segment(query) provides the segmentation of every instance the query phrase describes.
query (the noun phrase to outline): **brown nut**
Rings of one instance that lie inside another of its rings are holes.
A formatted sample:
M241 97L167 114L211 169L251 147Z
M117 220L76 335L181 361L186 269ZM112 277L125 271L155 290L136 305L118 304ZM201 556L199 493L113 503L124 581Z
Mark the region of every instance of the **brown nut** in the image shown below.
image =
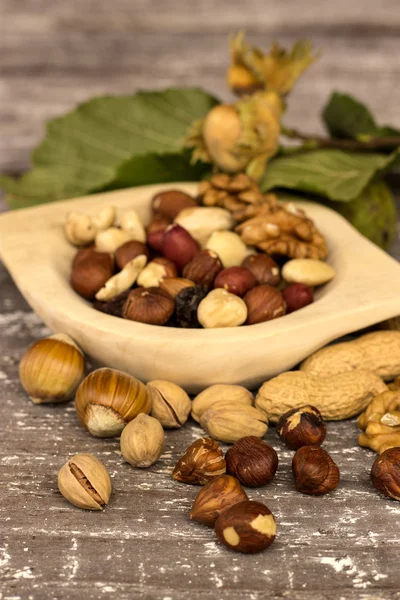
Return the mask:
M216 253L211 250L202 250L196 254L192 260L187 264L183 270L183 276L188 279L195 282L197 284L207 288L211 288L217 275L223 268L222 263Z
M277 432L279 436L290 449L295 450L303 446L320 446L326 438L326 426L322 416L319 410L312 406L304 406L299 408L295 408L282 415L277 424Z
M275 450L267 443L255 436L248 436L240 439L227 451L225 457L227 468L227 472L237 478L242 485L249 487L258 487L263 486L272 481L276 473L278 466L278 456Z
M209 438L200 438L188 447L184 455L180 458L175 467L172 475L175 480L186 483L203 485L212 479L225 473L226 469L226 465L222 450L217 442Z
M327 452L323 449L317 446L303 446L295 453L292 463L292 470L294 475L296 488L299 492L310 495L323 495L328 493L335 489L339 483L340 476L338 467Z
M265 254L254 254L246 257L242 264L243 267L245 267L251 271L259 285L263 284L267 284L275 287L279 285L281 279L279 266L272 258Z
M77 454L70 459L60 470L58 476L58 488L62 495L72 504L80 508L88 510L102 510L104 506L108 504L112 489L110 477L106 468L103 463L94 456L90 454Z
M272 544L276 536L276 522L274 517L268 507L259 502L251 501L244 501L232 506L223 512L218 518L215 525L215 532L218 540L232 550L245 553L254 553L262 551Z
M222 475L208 482L198 493L193 504L190 514L190 519L198 522L207 526L214 527L216 521L221 512L233 505L249 499L237 479L229 475Z
M122 270L126 265L128 263L139 255L143 255L150 259L150 252L146 244L135 240L131 240L116 249L115 256L115 260L118 268Z
M286 306L281 293L275 288L267 284L263 284L255 287L245 294L244 298L243 298L247 306L248 314L246 324L250 325L259 323L274 319L284 315L286 310Z
M372 467L371 474L371 479L373 484L377 490L387 497L400 501L400 447L395 447L384 451L375 461Z
M305 307L313 302L313 290L308 286L301 283L294 283L291 284L283 290L282 295L287 307L287 313L293 312Z
M161 215L155 215L151 223L147 227L147 243L154 251L158 252L162 252L164 233L167 228L171 223L171 220Z
M172 277L165 277L160 282L160 288L166 291L174 298L184 289L195 286L195 283L186 278Z
M130 292L125 302L123 309L123 318L138 322L155 325L164 325L173 314L175 306L175 301L166 291L156 287L151 287L147 288L139 287Z
M244 267L234 266L222 270L218 274L214 282L214 288L222 288L233 294L243 297L246 293L256 285L256 280L252 272Z
M94 298L96 294L114 274L114 263L112 255L108 253L96 251L94 247L79 249L75 256L72 264L71 279L71 286L77 293L86 299L90 300Z
M171 225L165 230L163 240L162 251L163 255L172 261L180 271L193 259L200 249L198 242L184 228L177 224Z
M198 206L197 201L191 196L179 190L168 190L157 194L153 197L152 202L153 211L172 220L184 209Z

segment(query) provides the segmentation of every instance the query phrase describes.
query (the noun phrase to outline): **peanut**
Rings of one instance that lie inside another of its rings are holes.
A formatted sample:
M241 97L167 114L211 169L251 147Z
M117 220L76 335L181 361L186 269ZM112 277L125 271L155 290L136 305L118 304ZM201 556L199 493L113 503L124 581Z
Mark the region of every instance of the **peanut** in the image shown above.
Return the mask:
M400 375L400 331L379 331L364 335L353 341L341 343L323 348L305 360L300 367L301 371L320 377L327 377L350 371L359 369L371 371L386 381L391 381Z
M292 409L307 405L311 405L317 408L326 420L341 420L350 418L360 413L371 401L377 394L387 390L387 386L376 374L362 370L356 370L328 377L320 377L301 371L286 372L264 383L260 389L256 398L255 406L267 414L270 422L277 422L282 414Z

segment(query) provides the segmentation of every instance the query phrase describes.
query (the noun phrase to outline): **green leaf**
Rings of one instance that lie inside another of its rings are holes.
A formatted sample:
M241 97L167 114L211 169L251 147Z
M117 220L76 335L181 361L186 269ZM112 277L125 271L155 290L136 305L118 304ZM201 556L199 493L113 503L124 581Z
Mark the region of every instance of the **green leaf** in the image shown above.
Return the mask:
M154 183L154 156L150 160L149 176L146 175L146 168L143 158L147 153L164 155L179 154L183 151L183 139L192 122L201 118L218 102L216 98L199 89L168 89L160 92L140 92L132 96L101 97L93 99L79 106L69 114L48 123L46 137L33 154L33 169L18 180L4 176L0 177L0 184L9 196L11 205L22 207L90 193L111 187L118 187L119 170L136 157L141 157L138 164L143 171L137 179L144 183Z
M268 163L264 179L261 183L261 187L265 192L277 188L284 188L306 192L322 196L334 201L346 202L356 198L375 176L386 171L392 167L399 158L400 152L397 151L388 156L383 154L346 152L338 150L317 150L286 156L278 157Z
M332 137L341 138L356 138L360 135L377 135L378 128L372 115L367 107L349 95L334 92L323 110L322 117Z
M337 138L366 139L369 137L385 137L400 136L400 131L392 127L388 126L379 127L367 106L360 102L350 95L334 92L330 98L322 113L323 120L331 136Z

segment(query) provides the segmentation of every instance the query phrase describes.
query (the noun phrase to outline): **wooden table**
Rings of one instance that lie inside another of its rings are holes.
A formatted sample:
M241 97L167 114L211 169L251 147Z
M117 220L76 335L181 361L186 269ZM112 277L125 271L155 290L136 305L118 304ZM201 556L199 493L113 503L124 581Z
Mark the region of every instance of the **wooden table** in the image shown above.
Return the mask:
M198 488L173 482L169 473L184 448L203 433L192 422L179 431L167 432L167 451L153 468L136 471L121 459L118 441L92 439L78 424L73 405L34 406L22 391L18 379L18 361L29 344L49 332L29 308L13 284L4 267L0 266L0 470L0 600L162 599L288 600L391 600L400 599L400 504L382 498L370 487L369 472L375 455L356 446L357 430L354 422L329 423L326 447L340 466L343 479L338 490L324 499L304 496L294 492L290 466L292 454L281 446L272 427L266 438L279 452L280 466L275 481L265 488L249 491L250 498L265 501L278 519L278 539L266 553L253 556L235 555L216 544L212 530L189 522L188 512ZM27 166L29 151L42 135L44 119L60 113L93 94L133 91L141 87L200 84L228 98L222 79L227 60L226 35L243 26L257 43L266 45L273 36L289 44L298 36L312 37L325 55L298 87L290 103L289 122L318 131L317 113L332 88L351 91L368 102L382 120L399 125L400 85L398 0L323 3L313 0L299 2L226 1L116 0L112 3L92 0L35 0L0 0L0 69L2 73L0 113L0 170L19 172ZM92 452L103 460L111 475L114 489L110 504L102 514L73 509L59 494L56 481L59 468L75 452ZM391 252L400 259L400 237Z

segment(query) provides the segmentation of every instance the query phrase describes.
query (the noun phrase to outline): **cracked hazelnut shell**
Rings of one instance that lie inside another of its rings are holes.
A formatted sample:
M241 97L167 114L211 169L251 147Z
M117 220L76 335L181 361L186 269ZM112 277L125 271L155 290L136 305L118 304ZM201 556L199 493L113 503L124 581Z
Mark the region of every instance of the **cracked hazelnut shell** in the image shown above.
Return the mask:
M326 436L326 425L319 410L312 406L303 406L305 407L295 408L282 415L278 422L276 427L278 435L290 449L296 450L303 446L318 446L322 444Z
M226 465L222 450L218 442L210 438L200 438L190 445L186 450L184 454L178 461L173 471L173 479L186 483L204 485L210 480L225 473L226 469Z
M227 472L237 478L242 485L249 487L260 487L265 485L273 479L276 473L278 466L278 456L275 450L268 444L256 436L248 436L242 438L235 442L231 448L227 451L225 457L227 468Z

